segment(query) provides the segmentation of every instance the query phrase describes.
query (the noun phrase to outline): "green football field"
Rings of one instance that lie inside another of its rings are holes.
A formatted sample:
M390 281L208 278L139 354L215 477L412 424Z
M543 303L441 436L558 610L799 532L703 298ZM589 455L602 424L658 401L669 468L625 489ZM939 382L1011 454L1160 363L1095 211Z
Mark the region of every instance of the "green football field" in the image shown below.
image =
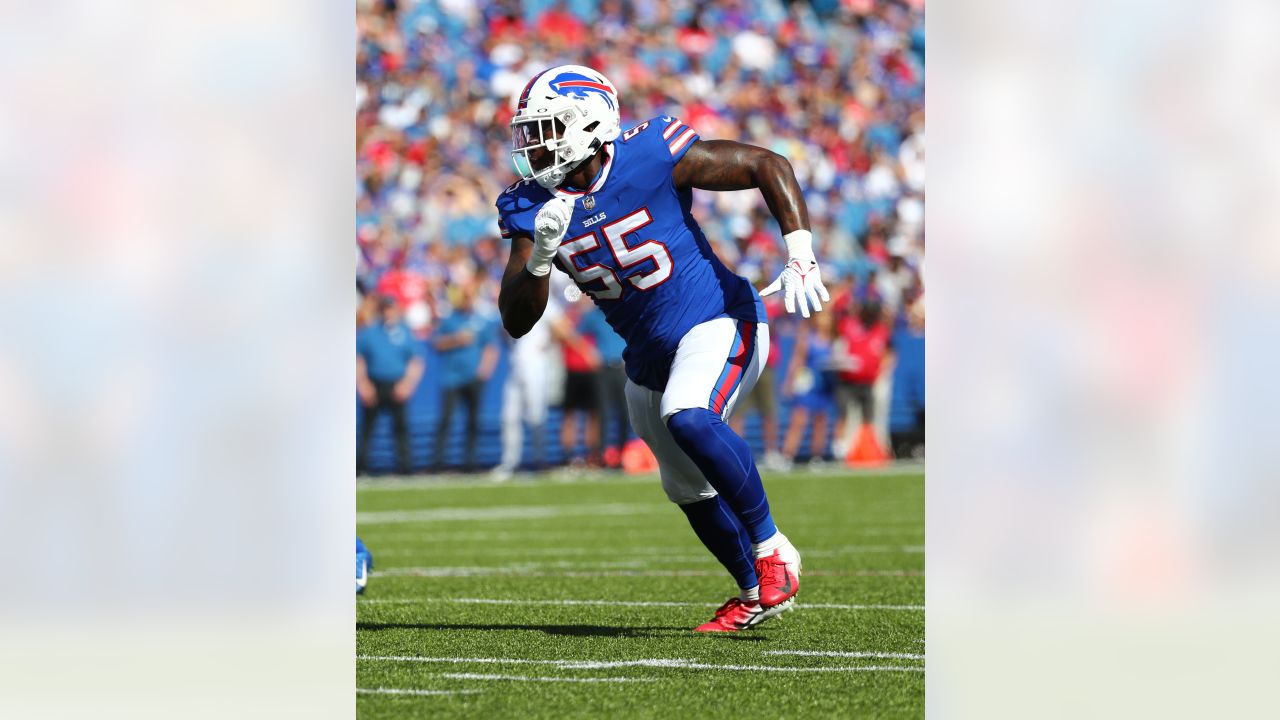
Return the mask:
M691 632L737 589L732 580L697 540L681 512L664 498L656 477L550 475L498 484L477 480L372 481L358 485L358 531L374 555L375 567L367 592L357 600L357 707L360 718L684 718L921 717L924 713L924 484L922 471L915 469L877 474L841 472L767 474L766 481L775 520L802 553L804 568L796 608L747 632L708 636Z

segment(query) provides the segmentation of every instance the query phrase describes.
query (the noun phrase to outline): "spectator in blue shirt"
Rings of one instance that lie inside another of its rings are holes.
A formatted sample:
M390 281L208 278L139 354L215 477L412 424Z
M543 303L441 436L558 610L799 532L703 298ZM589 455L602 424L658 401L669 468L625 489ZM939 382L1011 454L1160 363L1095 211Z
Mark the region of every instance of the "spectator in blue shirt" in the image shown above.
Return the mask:
M923 459L925 447L925 315L923 298L918 298L907 307L905 322L899 323L893 334L891 343L895 360L893 369L891 398L889 405L889 431L894 457Z
M626 346L625 342L606 321L603 312L597 308L592 308L584 317L579 328L579 332L593 341L601 361L600 367L595 372L596 395L599 409L599 439L604 448L605 467L620 468L621 452L628 439L629 423L626 406L625 390L626 376L622 357Z
M475 311L476 288L469 284L460 288L458 301L452 312L441 320L435 332L432 344L439 354L441 367L441 385L443 389L442 416L435 438L434 470L439 471L443 465L445 439L459 399L466 405L465 448L462 471L469 472L474 470L476 440L478 436L478 411L484 382L491 376L498 358L495 322Z
M421 347L401 318L401 312L395 298L382 297L378 299L378 317L357 332L357 389L363 405L363 424L357 452L357 473L365 473L369 438L376 420L383 410L389 410L392 415L397 448L397 470L402 473L410 472L408 437L405 404L416 390L425 368Z

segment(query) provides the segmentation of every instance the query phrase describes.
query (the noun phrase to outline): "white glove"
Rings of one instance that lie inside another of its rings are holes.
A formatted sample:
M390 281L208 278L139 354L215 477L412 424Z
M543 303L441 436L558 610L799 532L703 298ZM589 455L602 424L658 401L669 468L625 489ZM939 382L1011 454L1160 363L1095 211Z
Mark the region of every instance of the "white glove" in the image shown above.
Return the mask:
M802 317L810 318L810 307L815 312L822 310L822 302L830 302L830 296L821 279L819 268L812 250L811 232L804 230L798 230L784 236L788 249L788 260L784 269L776 280L760 292L760 296L768 296L781 289L784 294L784 306L787 312L794 314L798 305Z
M558 197L546 201L535 217L534 246L532 254L525 268L532 274L540 277L548 274L561 242L568 229L573 210L573 201Z

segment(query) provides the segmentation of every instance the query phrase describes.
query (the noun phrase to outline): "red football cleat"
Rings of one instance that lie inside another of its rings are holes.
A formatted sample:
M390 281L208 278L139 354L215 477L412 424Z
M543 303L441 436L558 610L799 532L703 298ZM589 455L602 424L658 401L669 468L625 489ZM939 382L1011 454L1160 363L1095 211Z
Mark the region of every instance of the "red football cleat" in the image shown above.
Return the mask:
M695 628L695 632L736 632L750 628L762 621L764 610L759 603L742 601L739 597L733 597L723 604L716 612L712 620Z
M795 562L784 562L780 550L775 550L771 555L756 559L755 566L760 585L760 604L766 608L772 608L786 602L795 596L800 586L799 578L800 566L798 555Z

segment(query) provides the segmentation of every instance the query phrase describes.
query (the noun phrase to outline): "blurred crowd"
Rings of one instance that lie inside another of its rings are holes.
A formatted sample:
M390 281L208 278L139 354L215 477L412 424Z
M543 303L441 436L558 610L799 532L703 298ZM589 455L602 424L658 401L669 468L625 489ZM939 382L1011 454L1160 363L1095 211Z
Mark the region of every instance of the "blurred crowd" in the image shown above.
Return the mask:
M357 5L357 272L361 325L377 325L387 304L415 340L440 351L439 338L462 308L493 326L470 337L510 354L516 350L497 322L496 297L508 249L499 241L493 200L516 177L511 166L509 125L516 97L532 75L555 64L576 63L600 69L619 89L624 129L660 114L678 117L708 139L733 139L769 148L789 159L805 192L818 254L834 305L817 323L799 323L772 309L778 351L760 391L770 396L743 402L762 416L764 452L776 467L803 457L844 457L864 416L882 444L918 456L923 447L924 71L924 2L853 0L692 2L687 0L482 2L471 0L358 0ZM784 259L777 227L756 191L698 192L693 211L717 253L730 266L762 287L780 271ZM574 374L608 366L599 349L612 343L582 329L594 315L571 292L553 335L550 360L576 392L551 391L549 400L577 402L587 384ZM603 385L582 412L594 419L614 413ZM475 408L469 393L454 393L445 410ZM609 428L599 427L585 444L618 444ZM919 390L896 377L919 365ZM585 461L605 462L603 449Z

